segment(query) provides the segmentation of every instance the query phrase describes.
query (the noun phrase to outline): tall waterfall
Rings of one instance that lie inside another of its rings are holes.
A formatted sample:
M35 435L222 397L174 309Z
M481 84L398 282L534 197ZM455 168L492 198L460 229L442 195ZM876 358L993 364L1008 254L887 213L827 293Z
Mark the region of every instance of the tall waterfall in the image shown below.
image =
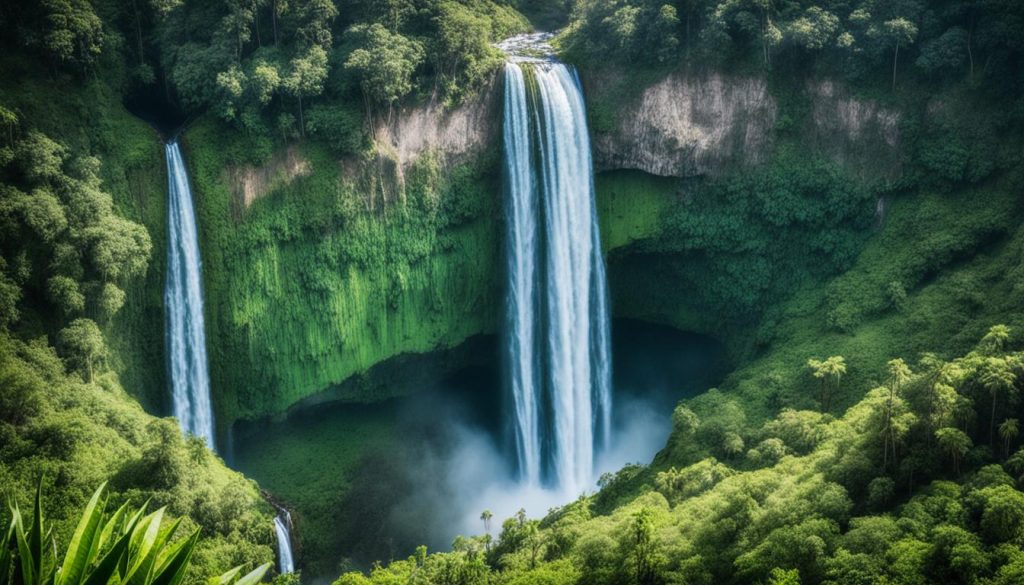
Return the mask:
M167 271L165 294L166 320L166 340L168 351L168 369L172 388L173 412L184 432L203 438L212 450L215 446L205 338L200 254L194 208L186 169L177 140L172 140L165 145L169 184Z
M279 573L285 574L294 572L294 564L290 538L290 526L291 522L290 515L286 510L282 514L278 514L274 519L274 523L277 543L279 566Z
M515 443L520 473L527 482L577 493L591 484L595 450L609 439L611 410L609 328L606 285L594 196L592 164L584 101L577 74L569 66L549 60L535 60L528 64L513 61L506 65L504 126L507 196L508 288L506 333L509 350L508 372L515 420Z

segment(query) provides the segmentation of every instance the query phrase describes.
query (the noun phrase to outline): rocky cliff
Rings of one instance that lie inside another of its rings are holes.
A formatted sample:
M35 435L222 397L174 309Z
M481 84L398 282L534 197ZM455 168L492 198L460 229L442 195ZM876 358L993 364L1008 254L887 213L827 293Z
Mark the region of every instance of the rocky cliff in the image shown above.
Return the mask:
M790 121L781 119L779 101L771 94L764 77L728 76L717 73L674 73L638 92L624 104L618 106L614 124L607 130L599 129L594 132L594 158L596 170L634 169L661 176L686 177L723 174L742 167L762 163L771 154L777 129ZM830 158L856 172L878 172L888 177L899 173L899 114L870 101L856 98L839 83L829 80L819 80L807 84L805 96L810 103L811 114L799 130L802 140ZM596 100L608 99L606 94L623 91L613 73L603 72L587 78L588 97Z

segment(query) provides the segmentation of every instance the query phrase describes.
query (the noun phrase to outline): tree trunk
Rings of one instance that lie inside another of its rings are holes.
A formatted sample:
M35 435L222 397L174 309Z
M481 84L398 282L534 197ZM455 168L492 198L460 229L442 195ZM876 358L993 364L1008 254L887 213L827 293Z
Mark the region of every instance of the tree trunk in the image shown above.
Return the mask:
M996 413L996 408L997 396L994 392L992 395L992 402L990 418L990 445L994 447L994 438L995 428L994 424Z
M972 46L972 33L968 32L967 49L969 57L969 81L973 82L974 74L974 60Z
M278 43L277 10L277 0L272 0L271 9L273 36L274 44L277 45Z
M137 44L139 60L140 65L144 63L144 57L142 37L141 26L141 19L136 0L132 0L132 6L135 18L136 28Z
M898 59L899 41L897 41L894 53L894 60L892 82L892 91L895 91L896 80Z
M304 119L303 106L302 95L300 91L298 94L299 115L300 135L302 137L304 137Z
M254 1L254 19L253 23L255 35L257 40L257 45L261 48L262 46L259 27L259 12L258 7Z

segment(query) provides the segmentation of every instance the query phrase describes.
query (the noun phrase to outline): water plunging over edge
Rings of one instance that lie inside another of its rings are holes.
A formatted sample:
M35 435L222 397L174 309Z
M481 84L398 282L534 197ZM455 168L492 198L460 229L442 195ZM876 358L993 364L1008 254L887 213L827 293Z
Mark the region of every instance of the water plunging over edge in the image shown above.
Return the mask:
M547 486L577 494L591 485L596 448L604 447L609 439L611 422L610 341L606 285L594 196L592 161L583 95L575 69L554 60L544 34L513 38L499 46L514 55L506 65L504 129L508 271L506 334L509 353L508 373L515 423L514 439L519 470L524 483Z
M279 574L286 574L294 572L294 563L290 535L291 518L289 511L284 511L274 517L274 522L279 564Z
M178 142L175 138L165 145L169 186L167 269L165 291L166 342L168 355L168 370L172 393L173 411L183 432L203 438L211 450L215 449L214 429L205 338L202 284L202 270L195 213L187 172Z

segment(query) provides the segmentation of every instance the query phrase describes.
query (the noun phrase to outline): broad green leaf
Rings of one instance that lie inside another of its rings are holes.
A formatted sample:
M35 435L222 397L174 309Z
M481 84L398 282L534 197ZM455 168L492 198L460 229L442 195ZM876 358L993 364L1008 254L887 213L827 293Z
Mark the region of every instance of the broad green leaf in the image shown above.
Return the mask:
M271 567L271 563L267 563L262 565L238 580L234 585L257 585L267 571Z
M241 570L241 566L237 566L218 577L212 577L207 580L207 585L230 585L240 572Z
M94 560L94 541L98 538L101 528L102 518L105 506L99 503L106 484L105 481L95 492L86 507L69 544L58 580L59 585L77 585L84 579L85 573Z
M19 510L15 507L13 511L14 515L15 529L15 538L17 546L17 552L20 562L15 564L15 570L13 576L14 585L35 585L34 563L30 543L30 535L26 533L23 520Z
M179 585L183 578L199 537L199 530L196 530L187 538L172 546L165 561L161 563L149 585Z
M11 552L11 542L14 537L15 526L14 526L13 518L8 527L0 544L0 585L9 585L11 569L10 565L13 559Z
M117 570L121 560L126 554L134 525L129 526L127 532L121 536L106 554L95 569L91 573L83 585L106 585Z
M128 505L126 502L117 510L105 524L99 539L95 543L94 548L91 552L93 559L97 557L99 553L105 546L121 529L121 524L123 523L128 510Z
M42 478L40 478L35 496L34 511L32 527L29 537L33 563L34 561L33 572L35 580L29 583L38 583L41 579L43 573L44 537L43 520L42 495Z
M127 572L122 577L123 582L129 580L130 576L146 558L151 551L159 533L164 513L164 507L145 517L140 521L133 534L130 549L132 564Z
M128 537L128 547L126 550L126 554L122 556L118 568L120 574L124 575L128 573L128 564L133 542L137 540L137 532L139 528L139 524L142 520L144 515L145 509L149 501L148 501L131 516L126 530L124 534Z
M134 585L143 585L149 581L154 566L171 532L178 525L179 521L173 522L170 529L162 527L163 521L164 507L147 517L149 521L145 528L145 534L139 549L134 554L132 564L128 572L122 576L122 583L130 583ZM141 523L137 532L143 529Z

